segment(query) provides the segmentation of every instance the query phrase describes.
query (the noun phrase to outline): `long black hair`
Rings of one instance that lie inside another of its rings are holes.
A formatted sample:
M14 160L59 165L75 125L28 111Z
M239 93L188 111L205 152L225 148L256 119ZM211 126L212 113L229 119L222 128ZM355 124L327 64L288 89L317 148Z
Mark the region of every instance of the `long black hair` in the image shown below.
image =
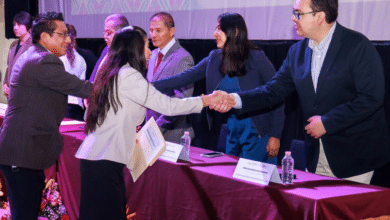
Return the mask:
M145 78L146 66L146 60L144 51L145 41L147 38L146 32L141 28L134 26L128 26L116 32L106 57L102 65L98 71L93 90L89 98L89 104L87 112L86 125L85 133L89 133L95 131L97 126L99 126L104 122L107 113L111 107L113 108L115 113L118 111L118 107L122 106L118 96L118 90L117 86L118 80L118 73L121 67L128 63L133 68L140 72Z
M218 20L220 28L225 34L227 38L225 43L222 49L222 61L219 70L223 76L227 74L229 77L240 76L244 76L246 73L246 61L249 56L249 49L260 49L257 47L248 40L248 34L247 27L245 21L241 15L237 13L224 13L219 16Z

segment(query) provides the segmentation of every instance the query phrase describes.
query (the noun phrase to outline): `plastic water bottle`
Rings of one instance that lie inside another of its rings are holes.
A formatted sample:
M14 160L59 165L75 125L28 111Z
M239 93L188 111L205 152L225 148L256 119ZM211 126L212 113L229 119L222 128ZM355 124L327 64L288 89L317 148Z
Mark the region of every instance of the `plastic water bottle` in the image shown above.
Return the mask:
M181 138L181 144L183 147L183 148L187 154L189 158L190 149L191 139L191 138L188 131L185 131L183 136Z
M283 184L292 184L294 176L293 177L294 160L291 155L291 152L286 150L284 158L282 160L282 180Z

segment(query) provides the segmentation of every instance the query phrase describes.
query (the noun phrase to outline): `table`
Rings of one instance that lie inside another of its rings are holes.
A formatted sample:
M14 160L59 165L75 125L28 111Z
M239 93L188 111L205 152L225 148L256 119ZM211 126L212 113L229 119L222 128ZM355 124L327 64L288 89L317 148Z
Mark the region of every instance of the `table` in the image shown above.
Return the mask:
M192 147L190 154L191 162L180 161L176 163L160 160L146 170L144 174L134 183L128 170L125 169L126 194L130 213L135 212L137 219L360 219L390 215L390 189L356 183L335 178L321 176L300 171L295 171L297 178L292 185L284 185L272 183L268 186L264 186L236 179L232 177L238 158L227 155L215 158L204 158L199 155L209 150ZM80 192L80 181L79 160L74 156L85 135L79 125L69 125L60 127L64 140L64 150L56 164L44 173L51 175L56 173L63 200L71 219L77 219L79 214Z

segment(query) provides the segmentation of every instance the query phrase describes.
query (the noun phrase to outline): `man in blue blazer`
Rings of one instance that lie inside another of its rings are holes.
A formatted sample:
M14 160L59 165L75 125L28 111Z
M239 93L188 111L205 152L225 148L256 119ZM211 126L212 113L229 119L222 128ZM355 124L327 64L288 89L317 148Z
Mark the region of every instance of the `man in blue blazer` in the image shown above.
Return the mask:
M390 142L389 129L386 122L383 104L385 85L383 69L379 55L370 41L363 35L342 26L336 22L338 11L338 0L297 0L292 19L296 25L297 33L306 38L291 47L282 66L273 79L264 86L251 90L235 94L236 102L235 108L241 108L242 113L267 107L279 102L296 90L299 96L303 109L303 116L307 123L305 129L307 133L305 141L307 160L307 168L310 172L347 179L358 182L369 183L375 170L390 161ZM218 110L225 111L229 108L213 106Z

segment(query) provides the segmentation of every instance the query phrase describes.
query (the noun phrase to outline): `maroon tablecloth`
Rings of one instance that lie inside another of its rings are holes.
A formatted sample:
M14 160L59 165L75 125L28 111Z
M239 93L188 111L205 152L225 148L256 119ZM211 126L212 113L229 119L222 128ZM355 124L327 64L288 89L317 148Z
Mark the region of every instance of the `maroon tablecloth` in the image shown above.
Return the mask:
M173 163L158 159L155 164L147 169L143 175L134 183L128 170L125 168L125 179L127 187L127 200L131 212L136 212L137 219L360 219L390 215L390 189L367 185L299 171L295 171L297 178L292 185L284 185L272 183L268 186L264 186L236 179L232 177L238 158L227 155L215 158L204 158L199 155L208 150L192 147L190 154L191 162L183 162ZM45 171L46 175L53 175L57 172L57 178L65 206L72 219L78 219L80 198L80 180L79 161L74 156L80 144L85 137L79 124L71 126L60 126L64 139L64 150L57 163L50 169Z

